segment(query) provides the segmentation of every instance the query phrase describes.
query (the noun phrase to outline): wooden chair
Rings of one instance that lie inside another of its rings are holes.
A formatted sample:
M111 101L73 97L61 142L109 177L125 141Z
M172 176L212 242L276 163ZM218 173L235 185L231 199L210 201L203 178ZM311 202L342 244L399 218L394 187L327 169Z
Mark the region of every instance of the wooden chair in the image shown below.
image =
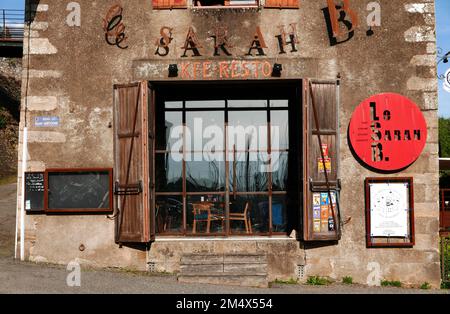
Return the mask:
M252 233L252 227L251 220L249 215L250 209L250 202L246 202L245 207L243 213L230 213L229 215L230 223L231 225L231 221L244 221L245 226L247 235Z
M224 226L224 217L220 215L214 215L210 212L214 204L209 202L200 202L198 203L192 203L193 209L193 228L192 233L195 234L197 230L197 223L200 222L206 222L206 233L210 233L211 222L214 221L221 221L222 225L222 230Z

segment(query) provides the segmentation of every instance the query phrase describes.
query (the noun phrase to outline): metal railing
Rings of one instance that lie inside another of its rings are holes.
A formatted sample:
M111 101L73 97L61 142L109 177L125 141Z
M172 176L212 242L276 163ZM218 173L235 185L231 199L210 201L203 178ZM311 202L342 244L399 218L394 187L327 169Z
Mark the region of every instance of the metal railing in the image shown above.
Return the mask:
M16 10L0 9L0 41L22 41L24 36L24 20L25 14L24 10Z

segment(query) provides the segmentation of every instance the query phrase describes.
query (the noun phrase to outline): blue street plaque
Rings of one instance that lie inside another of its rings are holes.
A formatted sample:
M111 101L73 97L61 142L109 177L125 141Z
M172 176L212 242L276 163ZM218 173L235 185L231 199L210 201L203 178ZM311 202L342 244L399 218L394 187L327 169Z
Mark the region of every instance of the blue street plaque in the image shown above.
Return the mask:
M60 121L59 117L55 116L38 116L40 117L35 117L35 126L38 127L57 127L60 125Z

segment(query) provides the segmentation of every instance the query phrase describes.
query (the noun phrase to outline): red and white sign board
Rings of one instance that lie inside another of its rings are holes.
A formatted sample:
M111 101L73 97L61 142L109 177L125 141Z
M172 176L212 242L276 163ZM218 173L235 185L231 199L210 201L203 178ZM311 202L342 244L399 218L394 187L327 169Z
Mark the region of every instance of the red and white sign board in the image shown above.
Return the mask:
M393 93L385 93L372 96L364 101L357 107L352 116L349 129L350 142L354 151L361 161L370 167L377 170L384 171L398 171L407 167L416 161L424 149L427 137L427 127L425 119L419 107L409 99L401 95Z

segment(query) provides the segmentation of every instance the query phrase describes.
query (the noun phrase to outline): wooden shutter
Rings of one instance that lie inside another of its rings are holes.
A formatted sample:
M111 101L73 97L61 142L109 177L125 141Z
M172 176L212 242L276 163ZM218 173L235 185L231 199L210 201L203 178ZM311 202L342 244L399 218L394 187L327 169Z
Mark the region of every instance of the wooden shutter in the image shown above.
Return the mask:
M269 8L299 8L299 0L265 0L265 2L264 7Z
M304 95L303 118L304 123L303 150L304 185L303 228L304 239L308 241L323 241L336 240L340 239L340 217L339 194L339 144L338 89L339 84L335 81L331 82L304 80ZM322 232L315 232L314 227L314 211L313 195L323 193L328 196L330 212L333 216L334 222L334 231ZM331 169L327 166L331 163Z
M114 120L115 142L115 169L114 173L115 179L114 189L116 204L116 243L145 243L150 241L153 236L151 229L151 213L152 203L149 177L152 169L149 156L153 149L152 145L153 141L149 141L149 132L148 125L149 118L153 119L152 115L148 115L148 103L149 95L147 82L115 87L115 115Z
M166 9L183 8L187 8L187 0L153 0L153 9Z

